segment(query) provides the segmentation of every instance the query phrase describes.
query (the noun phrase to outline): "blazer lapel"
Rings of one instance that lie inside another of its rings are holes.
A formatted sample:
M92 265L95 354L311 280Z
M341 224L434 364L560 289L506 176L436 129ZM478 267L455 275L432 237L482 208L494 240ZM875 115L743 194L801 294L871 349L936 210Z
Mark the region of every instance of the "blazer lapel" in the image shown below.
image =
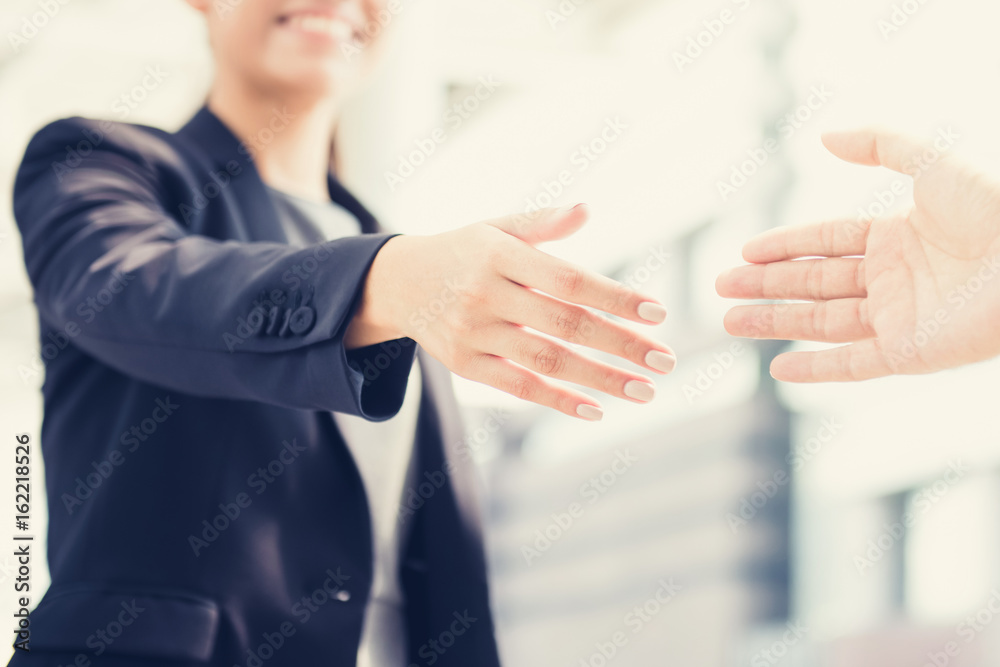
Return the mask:
M331 198L334 202L353 214L359 220L363 233L382 233L384 230L373 215L341 184L332 171L328 176L328 187Z
M477 550L481 549L481 530L478 495L475 482L477 474L471 458L461 449L465 443L465 429L459 406L456 400L452 386L451 371L418 346L417 353L424 382L424 397L430 409L425 418L436 422L429 425L436 436L435 442L420 442L422 457L421 466L429 470L440 470L446 467L456 472L447 475L456 500L455 508L471 539L469 547Z
M238 172L232 179L229 187L237 203L236 209L244 215L244 221L248 229L252 230L253 240L283 242L287 241L277 221L277 211L253 161L252 150L238 139L222 121L204 105L177 134L186 139L210 158L214 170L230 174ZM331 200L348 211L359 220L363 233L379 233L383 230L375 218L340 182L332 172L328 174L328 188Z

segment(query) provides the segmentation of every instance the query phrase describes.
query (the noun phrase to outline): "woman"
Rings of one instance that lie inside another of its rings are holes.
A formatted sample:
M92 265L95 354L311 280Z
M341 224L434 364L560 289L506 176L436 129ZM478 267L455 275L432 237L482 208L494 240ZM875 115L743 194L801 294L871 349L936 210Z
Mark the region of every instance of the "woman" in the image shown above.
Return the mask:
M31 140L15 185L15 211L39 311L43 345L48 345L43 441L50 509L49 560L53 584L31 617L31 654L18 652L11 665L190 665L498 665L471 476L447 369L581 419L600 420L600 405L590 396L543 379L546 375L640 403L653 399L653 385L641 374L596 362L538 332L616 355L650 371L668 373L675 362L670 349L588 310L592 307L627 320L655 325L666 317L662 306L614 282L543 254L534 245L573 233L587 218L584 207L491 221L426 238L388 235L328 171L332 129L342 99L367 68L370 49L354 49L383 6L359 0L187 0L205 15L218 70L206 106L176 135L145 127L74 118L53 123Z

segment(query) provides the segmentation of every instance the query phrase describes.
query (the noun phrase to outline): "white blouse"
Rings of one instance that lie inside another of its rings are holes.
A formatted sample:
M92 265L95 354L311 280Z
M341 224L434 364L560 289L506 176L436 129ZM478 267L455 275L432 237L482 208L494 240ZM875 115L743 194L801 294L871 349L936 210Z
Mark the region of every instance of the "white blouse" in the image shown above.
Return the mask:
M358 652L357 667L406 667L408 643L403 595L399 580L399 568L402 549L408 526L400 512L410 476L421 391L420 365L414 361L401 409L393 418L382 422L372 422L352 415L333 413L333 417L356 463L365 488L371 518L374 564L371 594L365 613L362 636ZM305 245L316 242L316 231L328 240L361 234L360 224L352 214L336 204L315 202L269 188L289 240L294 245Z

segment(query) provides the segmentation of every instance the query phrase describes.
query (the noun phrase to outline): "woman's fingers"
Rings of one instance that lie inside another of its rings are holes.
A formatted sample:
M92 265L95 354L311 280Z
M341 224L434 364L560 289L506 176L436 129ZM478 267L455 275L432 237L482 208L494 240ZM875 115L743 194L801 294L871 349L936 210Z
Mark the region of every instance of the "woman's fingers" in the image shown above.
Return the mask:
M579 306L564 302L509 282L506 286L499 288L497 293L498 315L506 320L558 338L570 343L584 346L622 358L637 365L662 374L671 372L676 365L676 356L670 348L641 335L629 328Z
M763 339L804 340L822 342L850 342L874 337L875 333L868 316L866 299L850 298L806 304L775 304L736 306L725 315L724 324L727 331L734 336Z
M553 257L533 248L525 247L525 252L509 258L500 268L503 276L520 285L542 291L564 301L593 308L632 321L648 324L660 324L666 319L666 310L661 304L609 278L583 269L568 262Z
M774 378L781 381L805 383L840 381L844 382L865 380L886 376L893 373L873 338L827 350L811 352L798 351L781 354L772 361L771 374Z
M819 260L800 260L748 265L728 270L717 278L716 289L720 296L728 298L753 299L778 299L822 301L846 298L867 296L863 258L827 258Z
M807 257L839 257L864 254L865 250L870 221L849 218L800 226L775 228L761 234L747 242L743 249L743 257L748 263L760 264Z
M485 333L483 343L488 351L511 360L532 371L553 378L592 388L606 394L640 403L647 403L655 397L655 387L649 378L586 357L552 340L513 324L508 323L494 328Z
M519 399L535 403L555 409L568 415L590 421L599 421L604 416L600 404L580 392L548 383L536 374L508 359L488 354L479 354L470 360L458 373L468 379L492 386Z
M462 252L471 244L446 243L452 261L470 278L450 302L455 305L447 318L425 319L425 327L436 331L419 341L429 349L438 348L447 366L459 375L497 388L520 399L544 405L576 417L597 421L603 414L595 400L582 393L549 383L544 376L589 387L610 395L642 403L653 400L654 385L647 377L592 359L542 335L546 334L615 354L651 370L668 373L677 362L669 348L634 334L630 329L587 310L591 307L631 321L656 324L665 320L666 312L661 304L610 279L537 251L535 244L565 238L578 230L587 219L587 208L580 206L571 209L542 211L532 216L510 216L456 231L474 240L475 254Z
M580 305L591 307L628 320L649 324L659 324L665 320L666 310L661 304L615 281L544 253L534 248L536 244L564 238L576 232L587 219L588 211L584 204L566 209L546 209L529 216L511 216L484 223L499 229L524 242L519 251L503 256L499 267L502 275L515 283L545 292L557 298Z

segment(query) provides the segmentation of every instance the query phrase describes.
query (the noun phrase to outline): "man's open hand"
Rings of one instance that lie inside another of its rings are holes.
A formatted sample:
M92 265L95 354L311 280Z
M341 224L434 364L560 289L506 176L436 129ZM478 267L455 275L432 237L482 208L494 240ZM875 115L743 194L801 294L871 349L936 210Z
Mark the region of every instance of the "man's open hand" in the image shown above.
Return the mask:
M776 379L795 382L854 381L895 374L928 373L994 357L1000 353L1000 184L957 160L907 138L887 132L863 131L824 135L823 142L834 155L859 165L879 165L915 177L913 209L870 221L848 219L769 231L749 241L742 254L751 265L728 270L719 277L716 288L722 297L799 302L736 306L727 313L724 326L732 335L755 338L801 340L850 344L822 351L784 353L775 359L770 370Z

